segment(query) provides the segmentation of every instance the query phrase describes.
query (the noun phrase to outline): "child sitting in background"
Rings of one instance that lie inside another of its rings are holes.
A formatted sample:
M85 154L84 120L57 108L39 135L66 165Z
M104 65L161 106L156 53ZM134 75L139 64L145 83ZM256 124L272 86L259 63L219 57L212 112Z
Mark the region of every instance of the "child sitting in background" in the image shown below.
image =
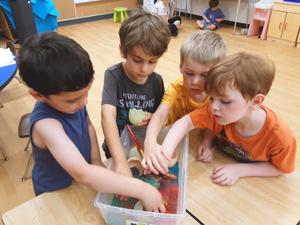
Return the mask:
M176 81L171 84L164 95L162 102L152 117L148 126L144 145L145 149L143 164L144 168L149 168L152 172L156 174L159 172L163 173L168 168L159 168L157 164L158 172L151 163L151 159L155 158L162 153L161 145L157 144L157 137L163 125L168 126L186 114L198 108L205 107L209 102L209 98L204 90L206 76L211 66L213 65L226 56L226 49L224 41L220 35L211 31L200 31L190 35L180 48L180 70L182 74L182 77L176 79ZM209 151L203 151L203 148L209 147L209 141L207 137L198 150L197 159L205 162L211 160L212 154L201 154L204 153L209 153Z
M120 174L128 176L132 176L125 155L121 141L119 137L126 124L130 124L129 119L129 110L135 108L148 112L148 116L138 126L143 126L147 125L151 117L151 113L154 113L160 103L164 93L164 86L163 81L160 75L154 72L156 66L159 59L167 49L170 39L170 33L167 25L156 16L142 10L138 10L125 20L122 24L119 31L120 43L120 52L125 61L112 66L105 71L105 75L102 96L102 108L101 112L102 118L102 127L105 138L105 140L102 146L107 158L112 157L114 167L113 170Z
M214 169L211 178L214 183L221 185L232 185L237 182L239 178L253 176L277 176L284 173L290 173L295 169L296 141L291 131L277 115L271 110L262 104L271 87L275 73L275 67L272 61L265 57L242 52L226 57L223 61L212 67L206 78L206 91L211 97L210 108L209 106L198 109L185 116L173 125L162 144L164 157L159 158L159 162L166 164L173 154L176 146L186 133L195 128L210 128L217 136L215 142L217 148L232 156L241 163L221 165Z
M144 10L149 12L150 13L159 17L164 22L169 25L169 28L172 36L177 36L178 34L178 29L179 29L182 22L182 20L180 16L174 16L170 13L174 13L174 5L172 5L172 8L166 7L164 4L163 0L154 0L154 5L144 6ZM172 0L169 4L173 4Z
M23 43L19 53L19 69L21 77L29 88L29 92L37 101L30 117L30 135L32 146L33 158L35 162L32 173L32 181L36 195L57 190L71 185L73 179L90 187L99 192L114 193L141 199L146 211L166 211L160 193L152 186L137 179L122 176L103 167L101 159L95 130L89 118L86 106L89 91L92 85L94 70L88 54L80 45L70 38L54 33L44 33L39 36L31 36Z
M214 30L220 28L220 24L224 19L224 15L221 9L218 8L219 2L219 0L210 0L209 3L209 8L204 12L202 16L204 18L201 20L197 20L196 22L200 29L207 30L205 29Z

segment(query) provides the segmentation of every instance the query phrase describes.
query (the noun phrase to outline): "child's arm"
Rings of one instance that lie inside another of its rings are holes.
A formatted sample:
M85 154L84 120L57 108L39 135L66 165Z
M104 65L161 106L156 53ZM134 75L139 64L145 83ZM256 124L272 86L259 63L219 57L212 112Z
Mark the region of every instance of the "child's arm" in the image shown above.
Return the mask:
M125 153L122 146L116 122L116 107L108 104L103 104L101 110L102 119L101 121L103 132L114 163L114 167L113 170L118 173L127 176L132 176L131 172L126 159Z
M167 4L171 6L171 8L169 8L169 13L170 11L169 15L169 19L170 18L174 17L175 10L177 5L177 0L170 0L172 1L168 0L172 3L168 4L170 3Z
M220 22L224 21L224 18L218 18L217 17L216 22L220 23Z
M195 128L193 124L189 114L188 114L176 121L169 131L166 137L163 142L162 146L163 148L163 152L164 156L170 160L172 157L176 147L177 147L178 144L189 131Z
M204 15L202 15L203 19L208 23L211 21Z
M36 123L33 128L33 138L38 146L49 149L49 150L55 159L77 182L82 183L90 187L99 192L112 193L136 198L141 200L145 209L149 211L159 212L158 211L164 212L165 210L161 196L157 189L148 184L137 179L120 175L102 167L96 165L88 164L73 143L66 134L61 124L56 119L44 119L37 122Z
M211 178L214 183L221 185L229 186L232 185L237 182L239 178L243 177L256 176L260 177L271 176L277 176L282 174L283 173L270 163L268 162L260 162L258 163L248 163L228 164L222 165L214 169Z
M142 161L142 164L145 169L147 169L149 173L150 171L155 174L162 173L166 173L168 170L167 162L164 160L160 160L164 158L162 154L162 146L157 143L157 139L160 131L163 126L164 123L170 110L169 106L165 104L160 104L158 108L153 115L147 128L146 135L144 143L144 157Z
M88 116L88 128L90 140L91 146L91 163L95 165L99 165L103 167L105 167L104 166L102 162L100 153L99 148L96 132L94 127L89 118Z

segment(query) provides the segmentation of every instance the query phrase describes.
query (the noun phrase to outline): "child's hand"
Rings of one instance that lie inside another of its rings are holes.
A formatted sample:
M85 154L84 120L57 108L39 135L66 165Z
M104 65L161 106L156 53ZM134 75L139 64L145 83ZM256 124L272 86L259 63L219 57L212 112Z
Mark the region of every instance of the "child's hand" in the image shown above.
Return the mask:
M164 174L168 172L168 161L164 156L162 153L163 151L162 146L158 144L155 142L156 143L152 143L145 145L144 157L142 161L142 165L144 168L144 174L146 174L153 173L157 175L160 173Z
M210 150L210 145L206 142L205 141L199 146L196 158L196 160L201 161L206 163L207 162L211 162L213 158L213 152L211 148Z
M143 207L144 205L144 210L154 212L159 212L164 213L166 210L164 205L163 200L160 193L157 189L152 186L148 184L146 184L145 188L143 191L141 200Z
M213 150L211 149L211 145L214 135L212 131L208 129L205 129L203 135L204 135L202 143L199 145L197 154L196 159L197 160L204 162L211 162L213 158Z
M152 116L152 115L153 114L148 112L147 116L142 120L143 121L136 126L140 127L147 126Z
M235 184L240 177L240 169L238 168L238 164L227 164L218 167L214 169L211 178L214 183L225 186L229 186Z

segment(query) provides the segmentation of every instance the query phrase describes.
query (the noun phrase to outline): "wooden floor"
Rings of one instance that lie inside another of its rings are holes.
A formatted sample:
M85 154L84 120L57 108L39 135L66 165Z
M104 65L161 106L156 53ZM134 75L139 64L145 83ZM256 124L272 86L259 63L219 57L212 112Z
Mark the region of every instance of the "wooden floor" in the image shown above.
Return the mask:
M0 109L0 149L4 150L9 157L9 161L4 161L0 153L0 213L1 215L8 210L33 197L34 197L31 181L21 182L21 177L31 152L24 152L23 149L27 141L18 137L17 129L19 120L22 115L31 111L35 101L27 94L27 88L15 79L5 89L0 92L0 102L4 103L4 108ZM224 27L218 31L225 40L229 54L241 51L248 51L266 54L273 59L276 65L277 69L276 77L272 88L266 100L265 105L269 106L283 118L293 131L299 144L300 140L300 50L289 45L268 41L261 40L256 37L249 37L232 34L232 27ZM100 103L104 70L108 67L122 60L119 53L118 44L119 46L118 34L119 24L115 24L109 19L69 26L59 27L58 32L73 38L83 46L89 53L93 63L95 71L95 79L89 97L88 109L92 121L96 127L99 143L104 139L100 125ZM162 74L166 86L179 75L179 52L180 46L184 39L191 33L197 31L194 25L195 21L185 19L178 37L171 40L168 51L159 61L156 71ZM300 154L298 151L297 168L300 169L299 158ZM300 196L295 196L295 198L300 198Z

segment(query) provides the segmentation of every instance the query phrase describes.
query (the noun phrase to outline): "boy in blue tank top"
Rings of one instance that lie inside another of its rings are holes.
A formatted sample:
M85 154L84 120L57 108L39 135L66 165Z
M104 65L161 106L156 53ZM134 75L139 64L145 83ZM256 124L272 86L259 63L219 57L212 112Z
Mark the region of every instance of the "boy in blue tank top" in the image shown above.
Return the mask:
M51 32L53 33L44 33L39 36L33 36L27 39L22 46L19 55L19 71L22 78L29 88L29 93L37 100L30 119L30 135L35 163L32 174L33 187L36 194L54 191L71 185L73 179L88 186L97 191L133 197L141 200L145 210L165 212L165 208L160 193L152 186L137 179L120 175L105 168L102 164L95 130L89 118L86 108L88 93L92 85L94 70L88 54L80 45L70 38Z

